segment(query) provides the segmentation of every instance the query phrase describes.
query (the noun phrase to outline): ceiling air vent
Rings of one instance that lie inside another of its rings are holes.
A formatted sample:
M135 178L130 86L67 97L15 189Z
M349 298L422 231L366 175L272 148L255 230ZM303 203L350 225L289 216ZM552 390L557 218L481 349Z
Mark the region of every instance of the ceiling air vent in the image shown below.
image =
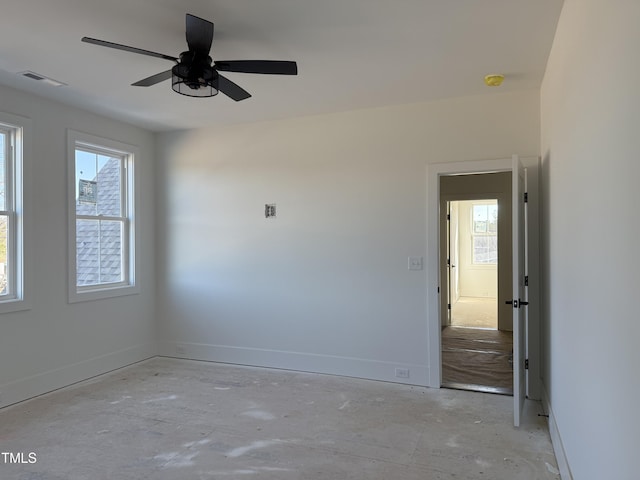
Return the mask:
M30 71L19 72L19 74L25 77L45 83L50 85L59 87L60 86L65 86L66 84L62 82L55 80L34 72Z

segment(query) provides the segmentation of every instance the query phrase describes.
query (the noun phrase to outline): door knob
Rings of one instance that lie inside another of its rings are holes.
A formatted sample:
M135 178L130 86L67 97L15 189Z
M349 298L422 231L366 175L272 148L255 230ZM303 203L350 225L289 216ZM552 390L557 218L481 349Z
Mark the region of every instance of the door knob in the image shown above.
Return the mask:
M513 305L513 308L522 308L520 307L525 306L529 305L529 302L528 301L516 300L508 300L504 303L508 305Z

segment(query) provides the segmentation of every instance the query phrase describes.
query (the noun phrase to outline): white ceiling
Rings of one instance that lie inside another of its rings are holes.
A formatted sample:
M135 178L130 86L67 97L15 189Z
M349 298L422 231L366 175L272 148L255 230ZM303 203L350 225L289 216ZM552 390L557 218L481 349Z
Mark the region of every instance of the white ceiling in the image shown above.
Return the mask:
M563 0L46 0L4 1L0 21L0 83L158 131L283 118L471 95L539 88ZM175 56L185 50L185 12L213 21L215 30L212 52L213 60L263 59L296 60L299 76L272 76L232 73L224 74L254 96L238 103L221 94L211 98L189 98L173 92L169 80L149 88L129 86L133 82L172 67L172 62L83 43L79 39L88 36ZM63 87L54 87L16 74L27 69L68 84ZM507 76L500 90L484 86L483 75L498 72Z

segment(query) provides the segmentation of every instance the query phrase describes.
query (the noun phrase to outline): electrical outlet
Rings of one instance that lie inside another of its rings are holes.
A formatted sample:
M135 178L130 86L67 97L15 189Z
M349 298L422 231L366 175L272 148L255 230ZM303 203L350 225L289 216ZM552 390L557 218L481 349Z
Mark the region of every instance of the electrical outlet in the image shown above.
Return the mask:
M395 371L395 376L398 378L409 378L410 376L410 370L406 368L396 368Z
M175 351L176 355L185 355L186 353L186 346L182 344L176 344Z

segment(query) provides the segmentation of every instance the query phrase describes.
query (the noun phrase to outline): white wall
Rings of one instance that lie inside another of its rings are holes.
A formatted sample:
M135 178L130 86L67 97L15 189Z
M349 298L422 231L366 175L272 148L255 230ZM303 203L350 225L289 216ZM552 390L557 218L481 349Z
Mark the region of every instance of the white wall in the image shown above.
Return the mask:
M543 380L550 404L552 429L556 431L556 449L562 446L574 478L582 480L610 478L623 479L637 478L637 448L640 443L640 424L637 407L640 394L640 379L637 370L640 360L637 292L640 263L637 247L640 230L637 220L640 138L640 98L639 87L640 3L635 0L566 0L541 91L543 217L543 346L545 362Z
M160 287L163 354L393 380L396 366L411 369L409 383L426 384L429 377L427 330L426 271L408 271L407 256L426 256L427 163L510 157L513 152L537 156L539 147L539 96L536 90L317 116L216 129L160 134L158 138L159 167L158 188L167 203L159 206L159 232L166 232L159 246L159 258L166 261L166 269L158 276L166 282ZM265 203L277 203L277 219L265 220L263 212Z
M29 118L33 125L31 169L32 176L26 200L30 205L33 216L26 255L31 257L33 268L30 272L32 289L32 309L25 311L0 315L0 407L148 357L155 353L154 303L155 299L153 205L154 185L153 168L154 136L140 129L0 86L0 111ZM140 146L142 154L136 165L138 184L138 230L142 248L140 252L142 269L138 273L142 290L140 294L107 300L69 304L67 292L67 132L68 128Z

